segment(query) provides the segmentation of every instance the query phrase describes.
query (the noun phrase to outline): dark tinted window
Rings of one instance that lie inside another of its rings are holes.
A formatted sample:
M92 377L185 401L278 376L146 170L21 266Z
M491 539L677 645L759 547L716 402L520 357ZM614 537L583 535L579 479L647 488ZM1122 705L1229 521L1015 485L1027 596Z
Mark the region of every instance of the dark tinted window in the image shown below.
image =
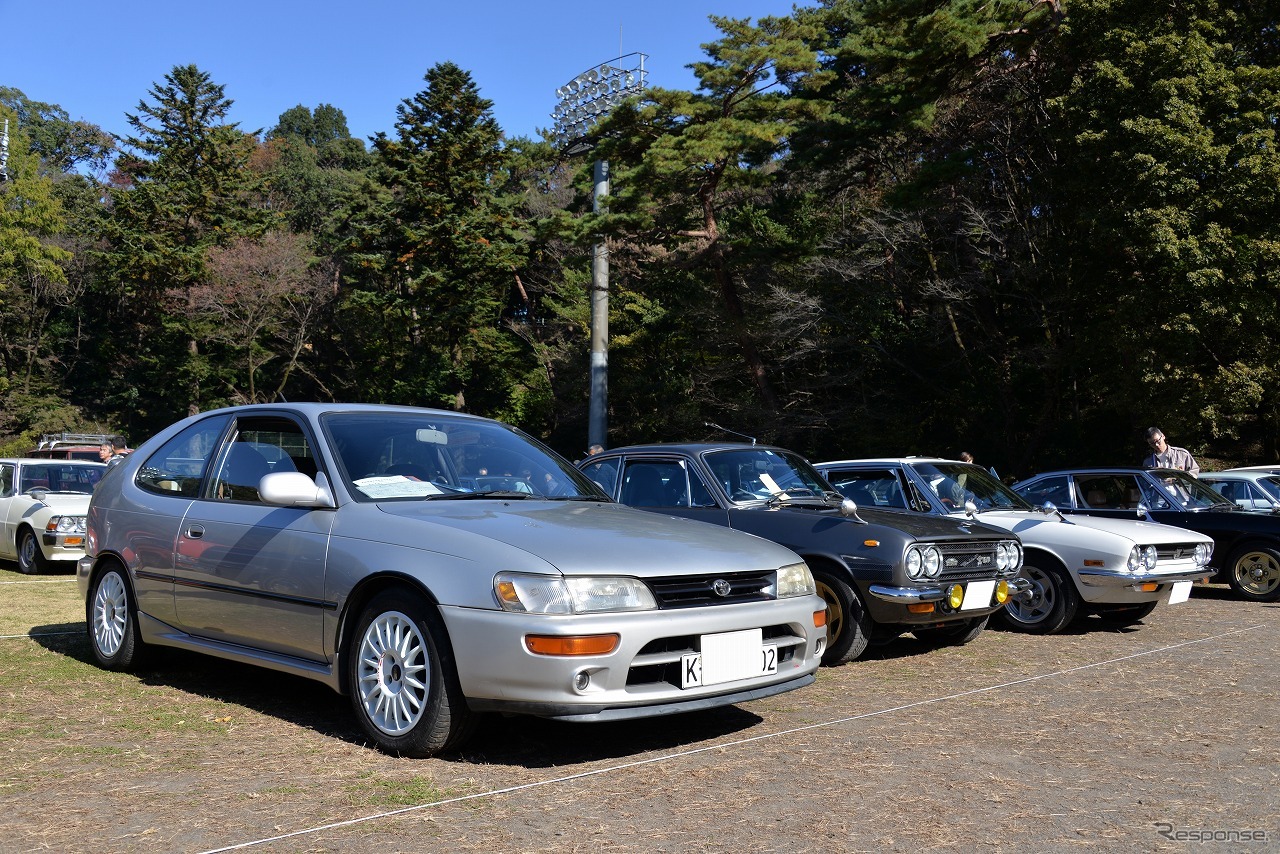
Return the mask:
M1068 508L1074 506L1071 497L1068 478L1064 476L1053 476L1040 479L1027 486L1018 488L1017 492L1032 504L1038 507L1047 502L1053 503L1057 507Z

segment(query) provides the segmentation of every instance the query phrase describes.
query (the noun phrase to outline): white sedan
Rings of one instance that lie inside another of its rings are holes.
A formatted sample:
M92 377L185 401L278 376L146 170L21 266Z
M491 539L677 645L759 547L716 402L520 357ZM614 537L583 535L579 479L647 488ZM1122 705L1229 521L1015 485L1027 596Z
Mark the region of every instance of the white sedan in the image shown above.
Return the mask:
M107 465L87 461L13 458L0 460L0 558L15 559L21 572L28 574L46 572L60 566L70 572L84 554L86 513L94 488L107 469Z
M978 465L940 459L912 457L816 463L816 467L839 492L859 504L917 514L964 515L1016 533L1025 547L1023 574L1031 583L1030 589L1012 598L998 616L1009 628L1044 635L1061 631L1077 616L1093 613L1111 626L1129 626L1150 614L1160 602L1176 604L1186 600L1193 582L1209 579L1213 541L1207 535L1177 527L1138 520L1063 515L1050 507L1036 508Z

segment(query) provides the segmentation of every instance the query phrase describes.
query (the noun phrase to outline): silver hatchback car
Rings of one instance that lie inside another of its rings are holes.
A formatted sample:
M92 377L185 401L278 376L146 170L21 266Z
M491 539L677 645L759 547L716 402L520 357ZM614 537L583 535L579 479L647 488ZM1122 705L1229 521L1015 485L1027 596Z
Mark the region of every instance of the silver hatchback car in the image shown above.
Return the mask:
M777 694L812 682L825 645L825 606L803 561L783 546L712 525L657 516L613 503L567 462L529 436L496 421L444 411L374 405L284 404L230 408L193 416L156 435L103 477L89 507L86 556L77 564L92 649L103 668L135 669L151 645L179 647L316 679L349 696L362 728L383 751L425 757L459 745L480 712L514 712L575 721L617 720L701 709Z

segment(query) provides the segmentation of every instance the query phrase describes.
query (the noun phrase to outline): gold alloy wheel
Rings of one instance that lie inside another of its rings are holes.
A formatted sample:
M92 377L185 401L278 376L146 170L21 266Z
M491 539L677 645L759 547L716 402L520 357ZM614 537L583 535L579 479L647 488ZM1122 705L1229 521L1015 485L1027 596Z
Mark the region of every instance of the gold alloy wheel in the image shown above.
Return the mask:
M1251 596L1264 597L1274 593L1280 583L1280 564L1272 554L1254 549L1244 553L1234 563L1233 570L1236 586L1242 591Z
M821 580L816 580L817 594L824 600L826 607L826 636L828 649L843 630L845 615L837 593Z

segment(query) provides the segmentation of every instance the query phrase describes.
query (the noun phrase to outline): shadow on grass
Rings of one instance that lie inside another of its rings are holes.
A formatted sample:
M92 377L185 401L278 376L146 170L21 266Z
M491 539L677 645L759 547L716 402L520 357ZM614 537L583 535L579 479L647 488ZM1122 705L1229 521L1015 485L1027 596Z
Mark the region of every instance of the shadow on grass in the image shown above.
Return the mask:
M761 723L762 718L740 707L729 707L629 721L594 723L573 723L522 716L481 715L474 735L457 751L439 757L443 760L540 768L630 757L650 752L698 748L704 742L743 732ZM132 675L145 685L169 688L231 705L240 706L349 743L375 748L359 727L349 701L319 682L292 675L173 648L149 647L143 666ZM83 622L35 626L28 632L32 639L50 651L97 668Z

